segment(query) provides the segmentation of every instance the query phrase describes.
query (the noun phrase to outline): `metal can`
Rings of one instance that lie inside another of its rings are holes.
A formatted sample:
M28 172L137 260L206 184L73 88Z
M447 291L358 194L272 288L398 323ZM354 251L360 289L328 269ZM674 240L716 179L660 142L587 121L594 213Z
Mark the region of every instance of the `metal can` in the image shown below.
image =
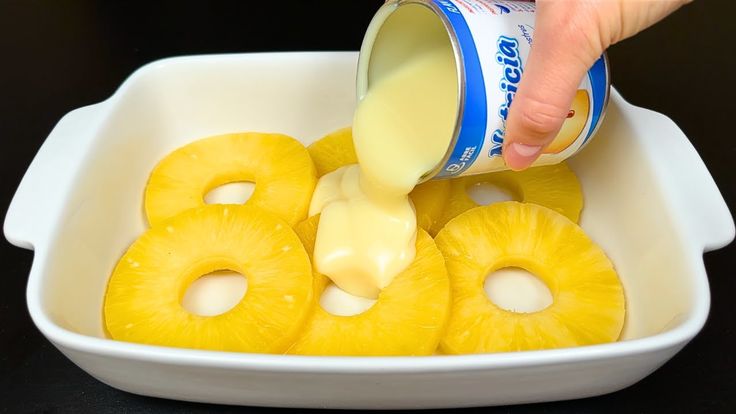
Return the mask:
M458 103L455 127L450 145L442 161L421 179L448 178L508 169L502 159L502 148L508 111L517 90L532 43L534 30L535 4L531 2L494 0L389 0L379 9L367 29L360 52L357 77L358 98L362 98L375 80L406 60L408 55L421 49L428 39L439 35L446 36L452 47L458 76ZM533 165L537 166L559 163L581 150L593 136L602 122L609 96L610 78L607 58L604 53L590 69L578 88L577 94L561 131Z

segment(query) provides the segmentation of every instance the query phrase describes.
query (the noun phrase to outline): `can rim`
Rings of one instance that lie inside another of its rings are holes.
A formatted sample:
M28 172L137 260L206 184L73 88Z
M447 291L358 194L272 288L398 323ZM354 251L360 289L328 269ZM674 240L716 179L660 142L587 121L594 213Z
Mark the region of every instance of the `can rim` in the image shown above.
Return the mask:
M457 97L455 123L451 138L446 151L443 157L434 168L430 170L421 176L417 184L419 184L429 181L440 173L451 156L459 138L460 131L465 110L466 89L465 88L465 70L464 59L454 27L450 22L448 18L435 3L418 0L404 0L399 3L407 3L420 4L431 10L440 20L444 27L452 48L454 57L457 77Z
M381 27L398 6L399 0L388 0L379 8L367 27L361 46L358 57L356 73L356 97L358 101L361 101L368 89L368 70L375 42Z
M453 51L457 80L457 99L455 115L455 123L451 138L444 156L433 168L422 175L417 184L428 181L437 175L442 170L449 159L458 140L465 108L465 70L463 57L457 36L452 25L447 17L435 3L425 0L389 0L380 7L369 24L359 54L356 77L356 89L358 101L362 99L369 89L368 74L373 47L380 31L381 27L391 15L397 11L402 5L415 4L427 8L439 19L443 26Z
M602 56L604 63L606 79L606 84L604 101L600 116L596 125L592 126L590 134L591 139L587 139L581 146L576 149L574 153L569 156L572 157L576 155L589 144L592 139L598 132L604 121L609 104L611 92L611 76L609 60L607 52L605 50ZM588 72L586 72L586 76L588 76Z

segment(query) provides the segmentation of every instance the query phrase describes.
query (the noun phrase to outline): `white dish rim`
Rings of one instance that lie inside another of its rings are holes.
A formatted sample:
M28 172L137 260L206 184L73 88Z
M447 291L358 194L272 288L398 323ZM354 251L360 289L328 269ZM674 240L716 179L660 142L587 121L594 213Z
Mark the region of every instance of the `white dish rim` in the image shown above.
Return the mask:
M8 232L9 213L5 223L5 235L12 243L21 247L35 249L35 255L29 278L26 294L29 312L38 329L54 344L72 350L104 356L179 365L200 366L242 370L282 372L331 373L415 373L481 370L564 364L585 361L610 359L659 351L667 348L683 346L701 330L707 319L710 306L710 291L702 256L703 252L717 247L711 244L693 241L686 252L688 262L695 273L692 310L678 326L665 332L646 337L605 344L560 349L487 354L379 357L350 357L253 354L186 349L130 343L79 334L56 325L44 311L41 280L49 261L48 251L58 237L59 223L33 246L31 242L15 238ZM270 52L266 53L188 56L168 58L149 63L136 71L105 101L78 110L96 109L98 118L103 122L114 109L117 101L143 73L166 65L205 60L232 59L246 55L252 59L265 59L296 54L357 54L354 52ZM626 110L647 111L627 103L613 87L610 99ZM731 222L731 239L733 239L733 222ZM725 246L728 242L717 241Z

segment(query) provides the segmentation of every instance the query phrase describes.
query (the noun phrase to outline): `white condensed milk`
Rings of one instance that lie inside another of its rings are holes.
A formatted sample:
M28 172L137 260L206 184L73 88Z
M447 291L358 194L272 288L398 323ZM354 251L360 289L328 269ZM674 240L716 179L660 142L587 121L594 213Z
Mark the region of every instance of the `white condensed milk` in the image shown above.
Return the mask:
M437 41L383 78L360 102L355 113L353 136L359 164L341 168L321 178L315 191L310 208L310 216L321 212L314 255L317 269L332 279L338 287L355 295L373 298L402 270L415 258L416 217L408 195L421 178L442 159L452 136L458 92L452 48L447 37L438 37Z
M415 185L430 178L445 178L505 169L501 152L506 118L522 73L533 35L534 3L481 0L388 1L378 12L368 28L362 49L358 69L359 103L354 117L353 136L359 164L344 167L321 178L313 196L309 215L321 213L314 255L316 269L330 278L340 288L354 295L373 298L410 264L415 255L416 217L408 195ZM606 59L602 57L591 69L587 78L582 82L569 116L560 133L535 164L540 165L560 162L579 150L592 135L602 119L609 89Z

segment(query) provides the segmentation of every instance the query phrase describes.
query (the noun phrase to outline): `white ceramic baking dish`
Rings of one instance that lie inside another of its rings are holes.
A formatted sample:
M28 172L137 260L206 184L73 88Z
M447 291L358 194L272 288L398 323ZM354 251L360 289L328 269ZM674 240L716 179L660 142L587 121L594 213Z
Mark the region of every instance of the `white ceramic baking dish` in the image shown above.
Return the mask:
M720 193L699 156L676 125L665 116L628 104L614 89L605 122L595 140L569 163L582 179L586 202L581 225L607 252L615 264L626 288L628 314L622 341L603 345L544 351L458 356L370 358L314 357L223 353L140 345L105 339L100 309L108 276L123 251L143 231L142 192L150 171L160 158L178 146L201 137L234 131L276 131L290 134L307 143L332 130L350 124L355 101L354 85L357 53L279 53L182 57L153 62L133 74L108 101L69 112L55 127L29 168L10 206L4 229L7 239L17 246L36 250L26 294L30 313L41 332L72 361L104 383L133 393L185 400L246 405L347 408L415 408L479 406L579 398L611 392L632 385L665 363L701 330L709 310L709 288L701 253L727 245L734 237L734 223Z

